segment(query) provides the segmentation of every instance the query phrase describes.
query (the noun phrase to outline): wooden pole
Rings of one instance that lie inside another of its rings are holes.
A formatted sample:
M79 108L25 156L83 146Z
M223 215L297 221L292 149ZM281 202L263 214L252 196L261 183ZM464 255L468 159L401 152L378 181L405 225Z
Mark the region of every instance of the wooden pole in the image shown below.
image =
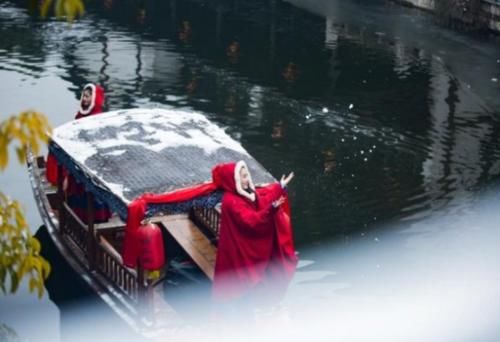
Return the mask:
M152 300L153 292L153 287L150 282L147 278L146 272L142 266L140 260L138 260L137 267L137 272L138 278L137 280L139 284L139 303L140 309L143 315L150 319L152 318L153 312Z
M95 243L94 224L94 218L95 214L94 205L94 195L90 192L86 192L87 196L87 229L88 227L87 234L87 256L89 264L89 269L91 270L95 269L96 253Z
M138 284L139 296L138 300L140 309L143 313L145 308L146 291L144 275L145 276L140 259L137 262L137 280Z
M61 233L65 233L65 209L64 205L65 199L63 186L64 180L63 168L61 164L58 164L57 169L57 194L58 200L59 222L59 230Z

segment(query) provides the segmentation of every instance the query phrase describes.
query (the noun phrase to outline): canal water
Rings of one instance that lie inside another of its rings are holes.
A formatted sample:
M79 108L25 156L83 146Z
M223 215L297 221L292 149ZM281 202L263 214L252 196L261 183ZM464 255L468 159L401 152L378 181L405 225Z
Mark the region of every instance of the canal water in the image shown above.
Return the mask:
M239 0L129 1L89 2L85 16L72 24L41 17L23 1L0 2L0 119L30 108L44 112L54 127L75 117L80 89L87 82L98 82L106 89L106 110L137 107L163 107L199 111L222 127L278 178L292 169L296 175L290 188L295 239L303 263L289 295L291 308L306 301L302 284L326 284L325 292L348 291L353 297L377 287L382 278L380 270L403 255L410 261L392 266L397 270L419 265L410 277L434 279L447 265L475 259L484 266L480 284L490 290L491 298L498 298L498 277L488 278L500 254L491 248L500 238L489 220L481 220L480 234L469 229L477 224L485 198L494 199L500 176L500 37L491 35L453 31L440 25L430 14L384 1ZM23 202L32 231L40 237L52 264L57 266L48 297L38 301L23 288L18 295L0 299L0 319L26 339L67 340L65 312L74 310L76 300L85 290L65 291L80 284L57 254L44 231L37 229L41 224L31 192L25 167L12 160L7 171L0 175L1 190ZM408 277L385 270L385 277L391 277L392 294ZM450 242L457 253L441 254ZM426 233L416 242L406 237ZM370 278L371 287L356 287ZM346 307L352 304L346 297L339 299ZM403 254L410 244L416 253ZM470 261L467 270L479 272ZM461 273L453 273L452 279L461 279ZM459 235L469 242L460 245ZM487 334L496 333L488 324ZM475 253L463 255L464 248ZM477 285L474 294L484 287Z

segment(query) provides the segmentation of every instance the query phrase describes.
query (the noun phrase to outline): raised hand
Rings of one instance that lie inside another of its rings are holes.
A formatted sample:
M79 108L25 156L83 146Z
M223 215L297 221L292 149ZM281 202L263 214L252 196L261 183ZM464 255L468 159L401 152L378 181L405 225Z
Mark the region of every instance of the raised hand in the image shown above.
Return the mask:
M272 204L274 208L278 208L280 206L285 202L285 198L284 196L280 196L278 200L274 201Z
M294 172L290 172L290 173L286 178L285 175L282 175L280 182L283 188L287 186L289 182L293 179L294 175Z

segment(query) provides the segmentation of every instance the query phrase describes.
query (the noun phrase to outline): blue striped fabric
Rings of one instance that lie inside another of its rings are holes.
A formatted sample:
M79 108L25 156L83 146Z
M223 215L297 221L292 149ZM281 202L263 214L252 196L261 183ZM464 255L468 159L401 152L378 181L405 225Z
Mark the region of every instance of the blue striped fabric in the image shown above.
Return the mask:
M49 151L53 153L58 162L63 165L74 178L79 182L84 185L86 191L91 192L97 201L105 204L114 212L118 214L124 222L127 218L127 205L117 196L99 186L75 164L69 155L54 142L52 140L49 144ZM214 193L188 201L180 202L173 204L152 204L147 207L145 218L161 214L174 213L183 213L188 212L192 208L214 208L221 200L223 193L219 191L215 191Z

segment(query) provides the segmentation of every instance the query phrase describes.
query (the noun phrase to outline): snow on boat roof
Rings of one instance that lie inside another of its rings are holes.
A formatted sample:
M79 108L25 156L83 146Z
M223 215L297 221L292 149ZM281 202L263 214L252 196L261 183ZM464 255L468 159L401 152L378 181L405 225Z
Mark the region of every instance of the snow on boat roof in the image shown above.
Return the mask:
M127 204L140 195L147 192L162 193L206 182L211 180L211 170L216 164L241 160L245 160L257 185L274 181L272 175L261 166L242 146L204 116L198 113L157 108L159 109L132 109L109 112L69 122L54 129L51 138L79 167L87 175L99 186L113 193Z

